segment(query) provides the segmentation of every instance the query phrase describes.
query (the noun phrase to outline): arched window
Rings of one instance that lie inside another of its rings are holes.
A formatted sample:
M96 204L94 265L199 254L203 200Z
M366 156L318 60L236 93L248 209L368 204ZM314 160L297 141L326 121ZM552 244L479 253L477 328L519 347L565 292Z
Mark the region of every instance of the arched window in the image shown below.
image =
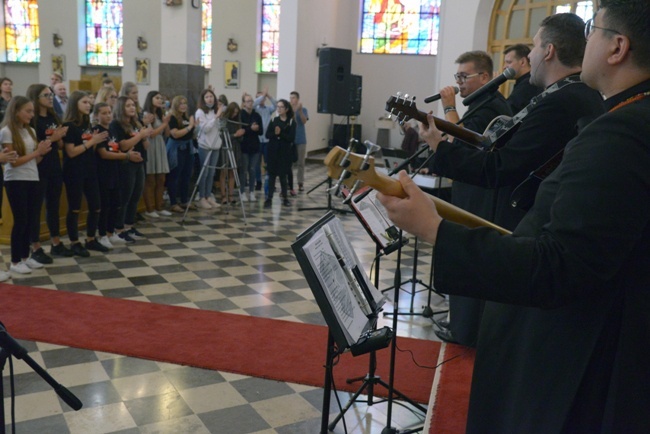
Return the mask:
M122 0L86 0L86 13L85 17L86 27L86 59L87 65L108 66L123 66L123 11Z
M4 0L4 7L5 28L6 50L6 62L21 62L36 63L40 61L40 45L38 11L38 5L36 0Z
M439 27L440 0L363 0L361 23L361 31L360 52L376 54L406 54L433 55L437 54Z
M281 0L262 0L261 20L261 32L260 37L261 43L260 64L258 70L260 72L278 72L279 56L279 38L280 16L280 6Z
M202 0L202 22L201 45L201 64L205 69L210 69L212 64L212 0Z
M490 24L490 31L488 45L488 51L491 55L496 69L500 70L503 63L503 51L509 46L520 43L532 46L532 40L538 29L541 21L546 17L553 14L570 12L575 13L585 20L593 17L594 10L593 1L571 0L496 0L493 9ZM504 94L508 94L514 82L510 81L503 86L507 87Z

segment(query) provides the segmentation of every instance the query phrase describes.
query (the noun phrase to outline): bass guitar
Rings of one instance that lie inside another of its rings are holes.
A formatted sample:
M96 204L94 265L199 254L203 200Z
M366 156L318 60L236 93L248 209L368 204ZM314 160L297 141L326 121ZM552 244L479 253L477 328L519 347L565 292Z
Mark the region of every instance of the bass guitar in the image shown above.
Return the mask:
M357 180L361 180L364 184L375 189L384 194L405 198L406 194L403 189L401 183L397 180L377 172L375 168L374 158L354 153L349 153L341 147L334 147L328 154L325 160L329 177L339 181L350 189ZM482 227L488 227L494 229L503 234L510 234L510 231L434 196L428 195L435 204L439 214L444 218L471 228ZM347 156L347 164L342 168L341 161ZM346 174L340 179L345 170Z

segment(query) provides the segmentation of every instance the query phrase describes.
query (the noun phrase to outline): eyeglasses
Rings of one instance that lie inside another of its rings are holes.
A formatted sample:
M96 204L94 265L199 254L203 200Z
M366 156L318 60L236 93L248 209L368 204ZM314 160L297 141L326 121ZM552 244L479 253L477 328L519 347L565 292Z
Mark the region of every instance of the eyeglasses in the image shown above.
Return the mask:
M277 105L277 108L280 109L285 109L286 107L282 105Z
M585 24L585 37L587 40L592 33L593 33L594 29L601 29L601 30L613 32L613 33L621 35L621 32L618 31L614 29L607 28L601 27L594 25L594 18L587 20Z
M39 94L39 98L53 98L53 93L45 93L40 95Z
M481 74L482 73L477 73L466 75L468 74L460 73L456 73L455 75L454 73L454 78L457 82L462 83L466 82L468 80L467 79L475 77Z

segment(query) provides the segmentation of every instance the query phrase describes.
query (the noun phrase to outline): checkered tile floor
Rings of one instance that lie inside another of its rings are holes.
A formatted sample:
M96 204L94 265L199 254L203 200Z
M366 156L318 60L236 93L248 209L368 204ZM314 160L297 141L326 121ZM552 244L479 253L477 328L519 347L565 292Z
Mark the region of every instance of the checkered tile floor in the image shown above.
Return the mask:
M264 209L261 199L253 203L244 203L245 219L240 205L215 211L191 211L182 225L180 216L147 221L137 226L148 237L131 246L118 248L107 254L93 252L90 258L56 258L55 263L26 277L14 276L11 283L67 291L317 324L325 323L290 247L296 236L324 214L325 210L298 210L328 206L324 184L310 194L300 193L290 207L283 207L277 197L271 209ZM85 405L77 413L66 406L41 378L20 360L14 360L16 396L15 415L17 433L281 433L319 433L323 393L322 389L138 359L41 343L21 341L33 359L60 383L70 389ZM345 418L349 433L379 433L386 425L386 403L367 406L361 403L354 405ZM369 274L376 248L353 215L337 214L344 224L354 247ZM436 340L431 320L418 315L398 315L398 335ZM392 426L402 429L419 425L422 419L407 408L394 404L392 411ZM380 290L393 285L396 265L396 253L381 259ZM420 245L417 278L429 282L431 246ZM323 165L311 164L307 169L306 191L318 185L326 177ZM407 281L412 275L414 248L411 242L402 253L402 277ZM400 292L400 311L410 311L412 286L409 282ZM427 302L427 291L420 291L414 297L413 312L420 313ZM4 371L6 421L11 420L7 365ZM445 300L434 294L430 303L434 309L444 308ZM0 253L5 264L9 262L9 246L1 246ZM332 399L330 414L334 417L339 412L336 401ZM333 432L344 433L343 423L339 422ZM339 393L344 406L350 394ZM392 325L392 317L385 317L382 325ZM343 208L334 197L332 205Z

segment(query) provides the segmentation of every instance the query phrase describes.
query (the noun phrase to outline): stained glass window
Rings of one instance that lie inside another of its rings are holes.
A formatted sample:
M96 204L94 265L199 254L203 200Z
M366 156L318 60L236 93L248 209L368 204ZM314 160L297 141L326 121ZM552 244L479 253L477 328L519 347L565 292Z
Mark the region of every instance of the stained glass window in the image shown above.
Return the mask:
M439 27L440 0L363 0L361 38L361 53L388 54L408 54L431 55L437 54Z
M261 41L261 55L259 72L278 72L279 50L279 37L280 15L280 6L281 0L262 0L262 12Z
M26 62L35 63L40 61L40 45L39 30L38 9L37 0L5 0L4 5L6 49L6 58L8 62Z
M86 60L88 65L111 66L123 66L123 17L122 0L86 0Z
M212 0L202 0L202 23L201 46L201 63L204 68L209 69L211 68L212 60Z

